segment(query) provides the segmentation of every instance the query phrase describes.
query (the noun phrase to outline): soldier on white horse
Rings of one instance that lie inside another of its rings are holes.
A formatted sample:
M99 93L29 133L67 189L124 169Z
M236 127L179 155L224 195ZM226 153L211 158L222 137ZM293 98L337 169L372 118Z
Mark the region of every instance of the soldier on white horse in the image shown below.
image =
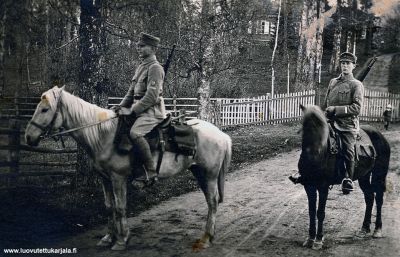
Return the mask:
M129 137L132 143L140 157L145 167L145 175L135 179L141 182L149 183L149 181L157 179L157 174L149 144L144 136L152 130L166 118L166 114L164 101L162 95L163 90L164 70L157 60L155 55L160 39L149 34L141 33L140 38L137 44L137 51L142 61L136 71L131 84L127 93L120 104L111 108L119 115L128 115L135 121L130 131Z

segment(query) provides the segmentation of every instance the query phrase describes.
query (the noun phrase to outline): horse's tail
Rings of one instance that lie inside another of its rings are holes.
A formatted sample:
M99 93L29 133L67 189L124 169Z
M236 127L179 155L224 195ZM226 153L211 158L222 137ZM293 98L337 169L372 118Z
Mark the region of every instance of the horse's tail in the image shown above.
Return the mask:
M225 173L227 173L230 165L232 153L232 143L230 138L229 137L226 143L226 146L224 159L218 176L218 187L219 199L219 203L222 203L224 198L224 189L225 177Z
M375 128L368 125L366 125L361 127L367 134L370 138L375 149L377 154L377 157L375 161L375 164L372 171L372 176L371 183L373 187L375 192L378 190L386 191L386 177L389 169L390 155L391 154L390 145L382 133Z

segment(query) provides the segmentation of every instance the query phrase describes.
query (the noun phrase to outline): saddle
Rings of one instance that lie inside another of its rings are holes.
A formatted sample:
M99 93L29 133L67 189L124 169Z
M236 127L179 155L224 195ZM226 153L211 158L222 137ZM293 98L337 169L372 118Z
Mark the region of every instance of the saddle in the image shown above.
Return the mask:
M166 151L176 153L176 159L179 155L194 156L196 152L196 142L194 132L192 127L183 122L172 120L171 116L168 113L167 117L150 132L145 137L149 144L151 150L154 151L159 150L160 154L157 163L157 173L159 172L164 152ZM131 154L134 151L129 135L130 129L135 121L129 116L119 116L118 125L116 135L114 139L114 146L120 154Z
M167 151L176 153L177 155L181 154L187 156L193 156L196 152L196 145L194 133L193 128L189 125L183 122L175 121L172 120L169 114L168 117L161 123L157 126L148 134L145 137L149 143L151 149L154 150Z
M355 154L356 162L360 160L365 158L370 159L375 159L377 156L375 149L370 139L366 133L361 129L356 139L355 150ZM342 156L343 148L342 139L336 129L329 125L329 134L328 145L330 154L334 155L338 155Z

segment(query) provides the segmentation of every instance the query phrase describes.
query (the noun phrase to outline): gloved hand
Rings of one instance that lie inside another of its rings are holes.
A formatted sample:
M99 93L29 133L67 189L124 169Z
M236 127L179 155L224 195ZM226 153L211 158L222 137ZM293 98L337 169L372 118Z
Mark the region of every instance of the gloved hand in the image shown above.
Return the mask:
M335 107L333 106L328 106L325 111L325 114L328 119L333 119L335 114Z
M117 115L118 112L121 108L121 106L119 105L115 105L111 107L110 110L114 111Z
M122 107L121 107L117 114L118 115L130 115L134 113L131 109L132 108Z

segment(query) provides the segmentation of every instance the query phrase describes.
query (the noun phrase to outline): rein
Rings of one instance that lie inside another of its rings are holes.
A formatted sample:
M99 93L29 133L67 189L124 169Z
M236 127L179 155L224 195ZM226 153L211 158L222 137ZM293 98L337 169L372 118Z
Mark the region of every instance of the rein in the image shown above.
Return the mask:
M44 135L40 137L43 139L47 139L59 136L73 132L79 130L90 127L97 125L110 120L117 118L119 116L114 116L114 117L106 119L106 120L99 121L94 123L88 124L78 127L63 131L48 135Z
M117 118L120 116L115 116L105 120L99 121L94 123L88 124L78 127L63 131L48 135L48 134L41 136L41 138L42 140L51 138L64 135L75 131L90 127L100 124L104 122L109 121L113 119ZM177 120L185 116L185 113L184 115L180 115L176 117L171 118L171 120ZM44 127L36 123L32 122L31 122L32 124L44 130ZM194 124L192 124L192 126L198 124L196 123Z

